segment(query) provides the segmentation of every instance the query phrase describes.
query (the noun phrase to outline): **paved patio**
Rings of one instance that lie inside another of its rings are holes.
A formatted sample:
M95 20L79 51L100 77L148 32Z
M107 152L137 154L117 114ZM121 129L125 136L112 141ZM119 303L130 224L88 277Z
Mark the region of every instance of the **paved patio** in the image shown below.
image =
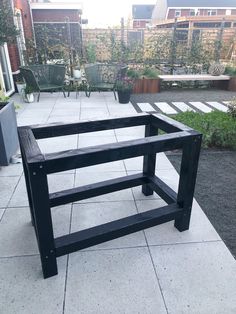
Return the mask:
M148 313L152 314L171 313L177 314L188 313L215 313L224 314L236 313L236 262L197 203L194 203L190 230L182 233L178 232L171 222L62 257L58 259L59 275L46 280L43 279L40 261L33 228L31 223L21 163L0 168L1 197L0 202L0 313L42 313L47 314L70 313ZM145 197L141 192L141 188L137 187L63 206L52 208L54 235L58 236L161 206L165 203L157 195ZM132 104L120 104L114 100L112 93L92 93L90 98L86 98L82 92L77 100L74 93L66 99L60 93L42 94L39 103L23 104L17 95L12 97L21 107L17 116L19 125L65 121L69 122L87 119L96 119L124 115L137 114ZM128 160L115 162L49 176L49 188L51 192L139 172L142 168L142 158L135 158ZM134 128L115 130L43 140L38 141L41 149L45 152L109 143L142 137L144 133L143 126ZM163 180L176 190L178 185L178 175L164 154L158 154L156 171Z

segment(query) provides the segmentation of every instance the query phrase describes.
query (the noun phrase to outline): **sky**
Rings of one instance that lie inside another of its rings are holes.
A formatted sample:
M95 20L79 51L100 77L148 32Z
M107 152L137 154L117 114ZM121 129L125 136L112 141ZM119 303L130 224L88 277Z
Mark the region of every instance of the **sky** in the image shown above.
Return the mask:
M121 16L122 18L123 16L126 21L129 16L131 17L132 8L132 4L155 4L157 0L67 0L51 0L51 2L62 2L67 3L65 2L82 3L83 12L82 19L88 19L88 27L90 28L95 27L100 28L104 27L120 25Z

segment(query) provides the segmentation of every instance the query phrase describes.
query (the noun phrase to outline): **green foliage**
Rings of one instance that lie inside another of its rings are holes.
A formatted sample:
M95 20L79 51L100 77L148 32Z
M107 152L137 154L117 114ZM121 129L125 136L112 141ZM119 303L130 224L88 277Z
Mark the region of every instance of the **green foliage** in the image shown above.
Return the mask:
M30 86L27 85L27 86L23 88L23 93L24 91L25 95L30 94L34 92L34 89Z
M7 96L1 96L0 94L0 102L6 103L10 98Z
M127 92L128 91L132 91L134 83L133 80L128 77L126 77L119 79L116 83L116 90L119 91Z
M154 69L155 68L151 68L145 67L147 68L144 68L141 74L143 77L152 79L153 77L153 79L158 77L159 73L158 70Z
M234 97L232 101L229 103L228 107L228 111L229 115L233 117L235 120L236 118L236 97Z
M141 75L140 71L136 70L132 68L131 68L127 70L127 76L133 79L137 79L141 78Z
M228 148L236 150L236 119L226 113L218 111L214 111L209 113L197 113L188 111L190 112L180 113L171 117L184 124L198 131L203 134L203 142L202 146L207 147Z
M96 53L95 44L91 43L87 43L89 44L86 47L86 56L87 56L86 58L88 63L95 63L96 61Z
M236 76L236 67L228 66L226 66L225 69L225 74L232 76Z
M0 1L0 45L1 45L6 42L9 42L14 41L15 38L19 33L16 28L14 24L13 17L13 13L10 4L10 2L4 1Z

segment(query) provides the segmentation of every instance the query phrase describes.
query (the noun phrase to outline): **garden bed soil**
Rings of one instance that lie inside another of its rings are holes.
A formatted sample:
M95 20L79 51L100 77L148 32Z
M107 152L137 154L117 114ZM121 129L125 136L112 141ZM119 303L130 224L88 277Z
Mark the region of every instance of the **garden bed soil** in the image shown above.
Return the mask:
M233 255L236 259L236 151L223 151L210 149L208 150L202 150L200 158L197 180L195 191L195 197L210 221ZM181 158L181 153L177 152L169 153L166 155L179 173Z

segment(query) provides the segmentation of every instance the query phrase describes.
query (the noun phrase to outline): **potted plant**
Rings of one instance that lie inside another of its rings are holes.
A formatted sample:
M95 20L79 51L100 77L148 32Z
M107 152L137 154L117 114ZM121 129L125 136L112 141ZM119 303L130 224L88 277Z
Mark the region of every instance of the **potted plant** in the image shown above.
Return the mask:
M134 78L135 80L133 92L136 93L156 93L160 92L160 80L158 75L159 75L158 71L154 68L147 67L139 71L133 70L130 72L128 72L128 75Z
M129 103L131 94L133 89L133 81L131 78L127 77L119 78L116 84L116 88L118 95L119 103L124 104Z
M13 101L9 101L9 98L0 95L0 166L6 166L10 163L11 158L16 152L19 146L17 130L17 125L16 118L15 109Z
M34 102L34 96L32 87L25 85L27 86L22 89L23 100L28 103L30 103Z

